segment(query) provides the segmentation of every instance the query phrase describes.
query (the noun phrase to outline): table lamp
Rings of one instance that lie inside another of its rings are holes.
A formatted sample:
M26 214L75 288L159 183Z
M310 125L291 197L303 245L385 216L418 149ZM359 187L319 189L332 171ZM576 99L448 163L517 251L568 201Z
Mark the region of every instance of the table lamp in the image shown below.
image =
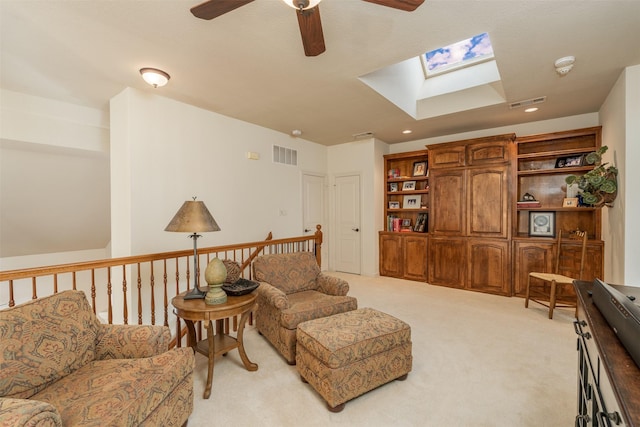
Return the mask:
M193 239L194 257L194 285L192 290L185 295L184 299L205 299L206 292L201 291L199 287L198 257L197 252L197 239L202 236L197 232L206 232L219 231L220 228L202 201L196 201L196 197L193 197L193 201L185 201L165 229L165 231L176 232L186 232L193 233L188 236Z

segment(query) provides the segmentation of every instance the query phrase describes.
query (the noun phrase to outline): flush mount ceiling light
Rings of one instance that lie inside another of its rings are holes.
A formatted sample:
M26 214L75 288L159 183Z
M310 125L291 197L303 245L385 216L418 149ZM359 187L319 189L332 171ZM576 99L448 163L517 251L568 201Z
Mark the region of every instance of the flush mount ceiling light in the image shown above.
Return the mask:
M401 132L404 134L411 134L412 132L412 130L408 129L404 130Z
M151 85L155 88L165 86L168 82L170 78L169 74L161 70L153 68L143 68L139 70L142 77L147 83Z
M556 71L561 77L569 73L573 67L575 60L575 56L568 56L557 59L554 64L555 65Z

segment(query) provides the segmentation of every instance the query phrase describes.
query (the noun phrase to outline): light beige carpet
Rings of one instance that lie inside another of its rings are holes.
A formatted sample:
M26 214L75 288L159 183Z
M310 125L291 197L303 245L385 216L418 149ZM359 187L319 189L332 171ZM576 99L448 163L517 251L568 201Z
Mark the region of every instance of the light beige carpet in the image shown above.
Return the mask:
M295 366L290 366L251 325L245 328L245 348L250 359L259 365L258 372L245 371L237 351L216 359L211 398L205 401L202 397L206 375L206 358L198 353L196 357L194 412L189 421L189 426L432 426L570 426L574 424L576 398L576 337L572 327L573 309L557 309L553 320L549 320L547 309L534 303L525 310L523 299L502 297L429 285L422 283L383 277L376 278L329 272L350 282L350 294L358 298L359 308L372 307L402 319L412 326L413 368L406 381L394 381L348 402L341 413L329 413L321 397L307 384L301 382Z

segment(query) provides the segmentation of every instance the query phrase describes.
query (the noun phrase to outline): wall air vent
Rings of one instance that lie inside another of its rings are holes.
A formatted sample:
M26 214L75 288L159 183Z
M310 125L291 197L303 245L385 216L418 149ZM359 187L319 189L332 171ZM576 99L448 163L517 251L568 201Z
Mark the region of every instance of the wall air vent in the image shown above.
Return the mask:
M510 109L518 108L527 106L544 102L546 101L546 96L542 96L542 97L533 98L531 99L514 102L509 105Z
M364 132L352 135L353 139L358 140L356 139L360 139L373 138L374 134L373 132L369 131L368 132Z
M279 163L288 165L297 166L297 150L292 149L278 146L273 144L273 163Z

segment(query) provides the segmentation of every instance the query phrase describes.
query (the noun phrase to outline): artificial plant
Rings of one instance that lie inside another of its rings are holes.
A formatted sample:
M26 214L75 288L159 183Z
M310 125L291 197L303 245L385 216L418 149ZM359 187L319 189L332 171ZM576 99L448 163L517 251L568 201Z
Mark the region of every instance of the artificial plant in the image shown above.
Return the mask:
M614 166L607 163L602 163L602 156L609 148L605 145L600 147L598 150L590 153L585 156L585 164L595 166L593 169L580 176L574 175L570 175L566 177L565 181L568 185L577 184L581 192L582 204L587 205L592 205L597 207L606 206L611 207L617 195L617 181L618 169Z

